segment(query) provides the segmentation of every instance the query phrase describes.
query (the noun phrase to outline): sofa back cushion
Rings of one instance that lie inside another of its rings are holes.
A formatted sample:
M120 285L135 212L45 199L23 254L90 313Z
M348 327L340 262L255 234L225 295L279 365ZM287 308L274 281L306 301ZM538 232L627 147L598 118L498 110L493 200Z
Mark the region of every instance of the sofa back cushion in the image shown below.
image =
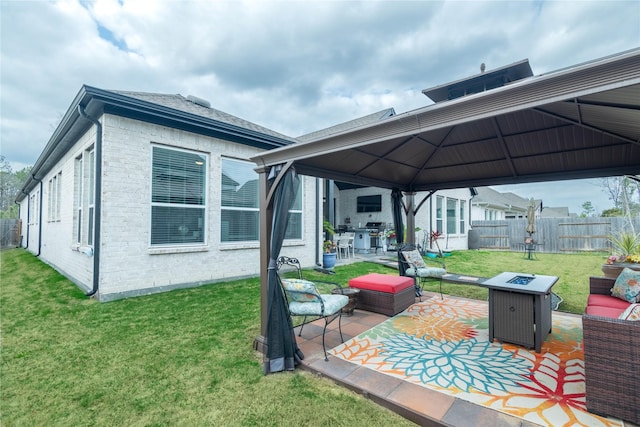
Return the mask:
M611 295L624 300L630 303L635 303L640 301L640 271L636 271L628 268L624 268L616 280L612 289L611 290Z

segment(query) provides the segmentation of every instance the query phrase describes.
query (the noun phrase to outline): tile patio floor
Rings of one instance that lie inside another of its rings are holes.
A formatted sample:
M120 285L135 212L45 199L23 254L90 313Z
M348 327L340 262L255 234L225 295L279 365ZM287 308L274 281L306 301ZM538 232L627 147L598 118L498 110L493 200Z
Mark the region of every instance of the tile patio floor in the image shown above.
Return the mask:
M368 369L329 355L329 362L325 361L322 346L322 331L324 322L322 320L304 326L302 336L298 337L298 327L295 331L298 344L305 356L302 368L330 379L338 384L356 392L422 426L456 426L463 427L474 426L509 427L514 426L533 427L538 425L477 405ZM342 316L342 329L344 340L348 340L389 318L383 315L361 310L355 310L353 316ZM338 330L338 321L330 324L325 338L327 350L340 345L340 336ZM425 292L422 298L423 301L436 294Z
M537 427L537 424L419 386L351 363L330 355L325 362L322 344L322 333L324 321L320 320L304 326L302 337L298 337L298 328L294 329L299 347L305 356L301 368L330 379L336 383L362 395L376 403L422 426L477 427ZM345 342L389 318L384 315L361 310L355 310L353 316L342 316L342 331ZM388 264L392 253L372 253L370 254L356 254L354 258L338 260L337 265L361 261L368 261ZM330 323L325 339L327 351L341 344L338 330L338 321ZM422 301L440 294L423 291ZM625 423L625 427L639 427L629 423Z

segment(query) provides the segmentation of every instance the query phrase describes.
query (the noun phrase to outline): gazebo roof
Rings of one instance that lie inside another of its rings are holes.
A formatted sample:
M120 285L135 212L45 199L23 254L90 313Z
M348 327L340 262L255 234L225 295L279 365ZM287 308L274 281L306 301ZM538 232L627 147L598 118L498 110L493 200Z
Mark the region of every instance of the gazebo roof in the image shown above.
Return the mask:
M399 188L404 191L425 191L478 186L637 174L640 170L640 48L548 73L520 79L504 86L438 103L362 126L263 152L251 159L260 167L292 162L298 173L355 184L385 188Z

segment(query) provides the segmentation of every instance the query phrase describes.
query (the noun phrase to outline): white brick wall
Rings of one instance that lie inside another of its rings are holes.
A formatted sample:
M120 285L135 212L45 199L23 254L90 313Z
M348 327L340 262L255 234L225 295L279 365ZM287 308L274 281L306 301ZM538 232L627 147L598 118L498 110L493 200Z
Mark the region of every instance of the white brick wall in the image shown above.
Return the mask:
M105 116L104 124L101 275L100 293L102 298L109 299L108 294L128 293L140 290L151 291L160 288L212 282L217 280L259 275L259 244L220 244L220 196L221 166L222 156L246 159L260 151L256 148L114 116ZM159 144L202 152L208 155L207 212L207 240L205 246L195 246L190 249L181 247L162 249L150 247L150 218L151 150L152 144ZM313 261L314 217L305 219L305 238L312 246L298 242L294 252L299 257ZM313 179L305 179L305 212L315 212Z
M128 296L236 278L259 275L259 244L220 244L220 202L221 158L225 156L245 160L260 151L256 148L111 115L104 115L100 119L103 125L102 231L101 236L99 300L105 301ZM153 143L206 153L209 157L207 192L207 240L205 246L167 248L159 250L150 246L150 221L151 149ZM92 126L43 180L43 219L41 259L50 264L86 290L91 289L94 257L81 252L87 247L77 245L74 227L74 180L75 158L95 143L96 126ZM306 177L304 181L303 241L285 243L282 253L299 257L305 266L314 265L316 219L313 214L316 210L315 179ZM48 222L48 179L58 172L62 172L61 221ZM38 234L37 225L30 230L29 250L35 254L38 249ZM26 225L28 197L21 202L21 217ZM26 240L26 227L22 233Z

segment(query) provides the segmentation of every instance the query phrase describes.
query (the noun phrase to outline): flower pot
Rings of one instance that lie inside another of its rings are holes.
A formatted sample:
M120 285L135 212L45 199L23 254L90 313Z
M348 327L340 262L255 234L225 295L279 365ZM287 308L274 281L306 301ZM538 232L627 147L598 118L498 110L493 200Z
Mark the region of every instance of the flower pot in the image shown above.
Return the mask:
M336 253L334 252L332 253L324 253L323 256L323 268L328 269L330 269L334 268L336 261Z
M611 264L603 264L601 268L606 278L616 279L625 267L633 270L640 271L640 264L634 263L615 263Z

